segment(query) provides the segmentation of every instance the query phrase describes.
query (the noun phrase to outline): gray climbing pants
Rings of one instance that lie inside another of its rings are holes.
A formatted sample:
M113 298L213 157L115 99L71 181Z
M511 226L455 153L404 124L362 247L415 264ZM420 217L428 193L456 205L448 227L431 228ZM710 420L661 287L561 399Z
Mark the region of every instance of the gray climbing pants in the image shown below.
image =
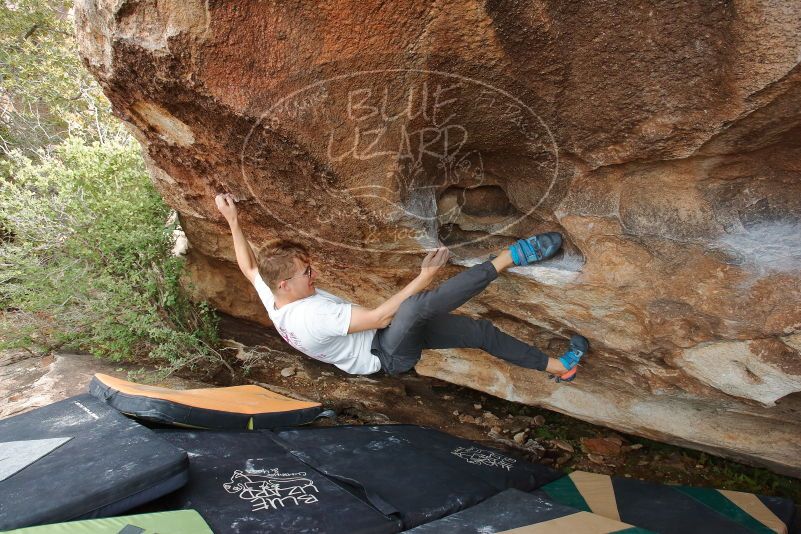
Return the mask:
M486 288L499 275L490 260L470 268L449 279L436 288L416 294L406 299L400 306L390 325L377 331L372 343L371 352L378 357L385 372L395 375L411 370L419 360L423 349L468 348L478 348L518 366L545 371L549 357L538 349L501 331L486 319L475 319L450 313Z

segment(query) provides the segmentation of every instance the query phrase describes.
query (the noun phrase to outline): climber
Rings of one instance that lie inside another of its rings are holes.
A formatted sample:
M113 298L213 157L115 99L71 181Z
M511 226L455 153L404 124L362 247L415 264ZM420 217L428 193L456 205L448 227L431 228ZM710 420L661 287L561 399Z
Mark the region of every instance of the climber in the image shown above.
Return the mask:
M420 358L422 349L465 348L480 348L497 357L519 366L548 372L557 382L575 379L578 362L588 350L588 341L580 335L572 336L568 350L559 358L550 358L538 349L503 332L486 319L475 319L450 313L480 292L504 270L514 265L526 265L553 257L562 244L559 233L547 233L520 240L492 259L463 271L432 290L424 291L436 273L448 260L449 250L443 246L424 257L419 275L400 291L373 309L358 306L315 287L317 272L310 263L308 251L300 244L278 239L254 254L240 227L234 198L229 194L220 194L215 197L216 206L228 222L233 238L237 262L243 273L254 286L279 334L291 345L308 356L332 364L349 373L364 375L383 370L392 376L412 369Z

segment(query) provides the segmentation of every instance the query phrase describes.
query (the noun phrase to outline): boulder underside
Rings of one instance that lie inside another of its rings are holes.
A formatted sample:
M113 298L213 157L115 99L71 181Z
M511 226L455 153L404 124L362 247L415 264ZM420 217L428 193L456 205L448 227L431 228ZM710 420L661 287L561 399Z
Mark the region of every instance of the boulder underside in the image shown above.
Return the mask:
M232 192L238 200L241 224L254 248L277 236L299 240L311 247L322 287L366 306L376 305L416 274L424 250L440 240L450 246L455 258L446 276L483 260L495 249L539 231L560 231L565 237L564 253L543 265L511 269L459 312L490 319L502 329L557 356L573 331L589 337L592 349L572 385L554 385L543 373L512 367L478 350L427 351L416 371L516 401L538 405L619 430L721 454L799 477L801 471L801 2L571 2L532 0L513 2L336 2L320 5L268 2L174 2L77 0L75 12L81 56L142 147L153 181L179 216L190 243L189 260L196 293L230 314L270 324L253 290L237 270L228 228L212 202L217 192Z

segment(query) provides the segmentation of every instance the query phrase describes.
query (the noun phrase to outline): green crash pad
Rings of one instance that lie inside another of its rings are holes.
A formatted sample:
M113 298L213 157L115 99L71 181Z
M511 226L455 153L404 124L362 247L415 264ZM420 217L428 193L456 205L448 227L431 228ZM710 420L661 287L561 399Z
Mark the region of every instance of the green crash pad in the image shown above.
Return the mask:
M193 510L174 511L77 521L23 528L5 532L7 534L213 534L213 532L199 514Z
M706 534L786 534L794 516L794 505L789 499L761 496L749 493L694 487L664 485L632 479L579 471L575 471L566 476L541 487L540 491L554 502L664 534L684 534L702 531Z

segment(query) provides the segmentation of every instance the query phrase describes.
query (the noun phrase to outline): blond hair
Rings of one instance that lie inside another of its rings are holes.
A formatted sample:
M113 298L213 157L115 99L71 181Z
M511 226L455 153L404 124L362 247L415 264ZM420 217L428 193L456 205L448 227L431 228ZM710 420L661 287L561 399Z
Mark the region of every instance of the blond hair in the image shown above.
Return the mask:
M308 263L308 250L302 245L296 242L284 239L276 239L265 244L259 251L257 255L257 265L260 275L264 281L274 292L280 282L293 276L296 267L292 259L296 258L305 263Z

